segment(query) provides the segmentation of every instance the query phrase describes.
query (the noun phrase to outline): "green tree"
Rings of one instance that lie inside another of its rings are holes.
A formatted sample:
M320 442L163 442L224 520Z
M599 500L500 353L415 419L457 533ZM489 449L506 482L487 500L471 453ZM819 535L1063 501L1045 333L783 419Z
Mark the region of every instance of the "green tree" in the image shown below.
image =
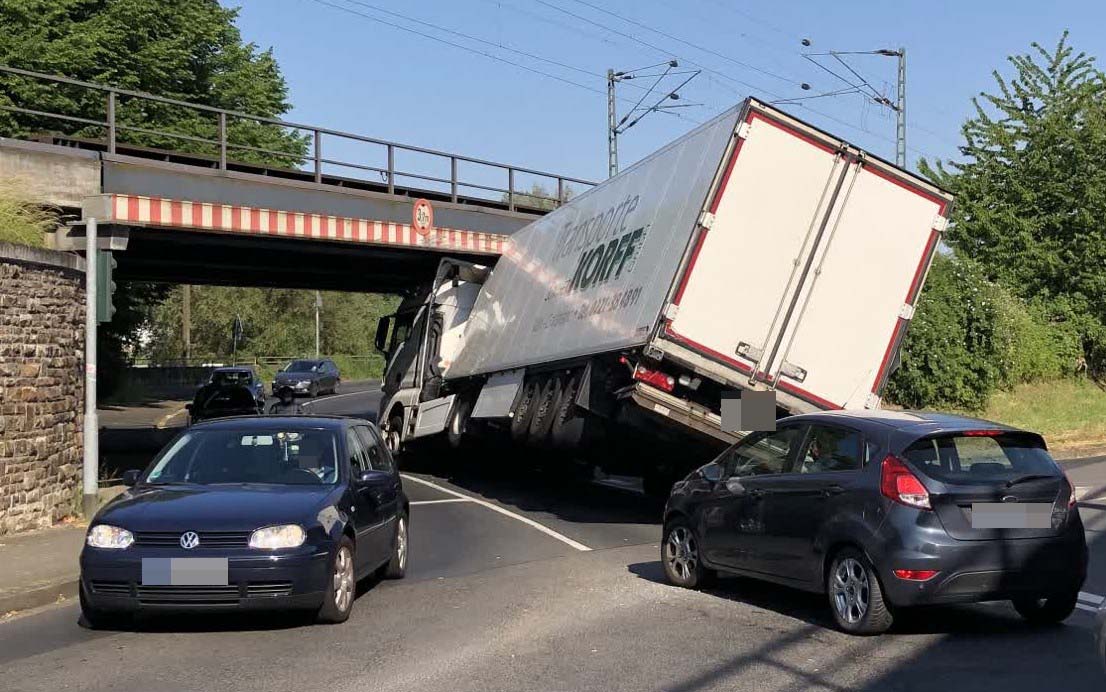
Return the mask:
M1076 53L1068 44L1066 31L1052 51L1033 43L1031 53L1009 57L1015 75L1008 78L996 71L997 93L984 93L974 101L976 115L963 125L962 161L920 165L921 171L957 193L957 203L946 240L957 254L976 261L989 279L997 281L1047 316L1051 322L1077 325L1091 372L1106 371L1106 206L1106 78L1086 53Z
M234 23L239 10L222 7L217 0L0 0L0 63L14 66L266 117L276 117L288 111L287 88L271 50L261 52L256 45L244 42ZM217 145L132 129L154 130L210 140L217 138L218 122L214 114L122 96L116 107L120 140L141 145L208 154L217 153ZM0 76L0 106L15 106L99 121L106 118L106 96L99 92L11 75ZM230 155L235 159L292 166L301 161L308 145L305 137L284 128L232 118L228 122L228 138L232 144L267 149L278 154L231 148ZM43 131L62 132L73 136L103 138L105 128L46 117L0 110L0 135L23 136Z

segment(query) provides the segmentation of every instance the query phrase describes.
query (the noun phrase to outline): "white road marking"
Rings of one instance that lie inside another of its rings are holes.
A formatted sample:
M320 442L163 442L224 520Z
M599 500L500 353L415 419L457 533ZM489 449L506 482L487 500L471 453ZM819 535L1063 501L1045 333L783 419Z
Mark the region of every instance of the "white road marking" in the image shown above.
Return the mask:
M1086 611L1094 613L1098 613L1098 608L1097 608L1080 603L1076 603L1076 608Z
M159 419L155 425L156 428L163 428L167 425L170 420L179 415L186 412L186 408L182 407L172 413L166 415Z
M1086 496L1092 489L1092 488L1084 486L1075 486L1075 493L1077 500L1083 500Z
M572 539L540 523L487 501L455 491L435 483L407 474L401 474L405 480L415 482L456 497L464 499L519 521L560 541L579 551L591 551L591 548Z
M409 504L413 506L418 505L443 504L444 503L461 503L472 502L473 500L466 498L448 498L446 499L427 500L419 501L411 501Z
M1085 601L1093 605L1101 605L1106 599L1102 596L1095 594L1084 592L1079 592L1078 596L1079 600Z
M377 389L371 389L354 392L333 395L325 396L304 402L301 406L305 407L313 405L317 403L326 402L345 397L355 396L374 393L380 391L378 387Z

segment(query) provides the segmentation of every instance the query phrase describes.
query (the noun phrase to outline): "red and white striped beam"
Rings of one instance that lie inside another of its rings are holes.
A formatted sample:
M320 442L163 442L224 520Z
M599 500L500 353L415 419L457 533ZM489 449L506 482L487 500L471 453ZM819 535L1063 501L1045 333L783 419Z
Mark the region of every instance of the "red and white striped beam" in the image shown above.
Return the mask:
M425 234L418 231L412 224L206 202L186 201L121 194L100 195L101 203L93 205L101 211L96 219L102 223L113 223L129 225L314 240L334 241L435 251L446 250L475 254L501 255L506 247L510 236L438 227L431 227Z

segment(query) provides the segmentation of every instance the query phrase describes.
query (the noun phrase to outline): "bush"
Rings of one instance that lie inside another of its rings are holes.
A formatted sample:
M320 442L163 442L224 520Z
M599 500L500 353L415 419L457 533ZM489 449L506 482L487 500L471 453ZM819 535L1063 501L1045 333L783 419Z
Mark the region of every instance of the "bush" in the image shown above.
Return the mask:
M10 181L0 181L0 242L5 242L43 248L45 240L45 233L53 229L57 223L56 215L51 211L29 202L18 185Z
M973 410L983 409L991 392L1018 384L1059 377L1076 371L1083 348L1081 326L1066 312L1027 304L1002 287L986 280L980 268L969 260L941 255L935 261L903 348L900 365L888 384L887 399L908 407L948 407Z

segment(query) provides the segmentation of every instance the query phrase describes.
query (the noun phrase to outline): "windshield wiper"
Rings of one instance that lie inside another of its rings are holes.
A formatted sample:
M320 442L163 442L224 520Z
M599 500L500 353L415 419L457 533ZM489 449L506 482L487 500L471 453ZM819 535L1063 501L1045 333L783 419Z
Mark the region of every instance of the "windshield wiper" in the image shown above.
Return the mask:
M1008 488L1021 483L1035 480L1059 478L1052 474L1028 474L1011 480L1006 483L1006 487Z

